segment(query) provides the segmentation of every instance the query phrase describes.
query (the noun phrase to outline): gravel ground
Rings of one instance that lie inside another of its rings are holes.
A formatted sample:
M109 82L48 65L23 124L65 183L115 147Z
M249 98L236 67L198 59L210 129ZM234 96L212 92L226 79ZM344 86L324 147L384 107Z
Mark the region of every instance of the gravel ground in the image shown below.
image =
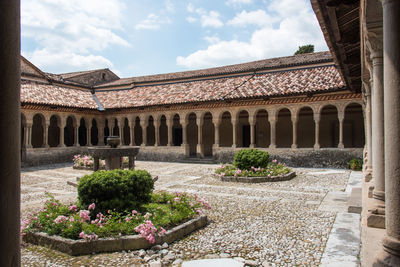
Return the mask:
M208 213L211 222L208 226L179 241L146 251L123 252L74 257L48 249L28 244L22 245L22 266L137 266L179 266L183 260L203 258L236 257L250 266L319 266L336 213L327 209L320 209L327 192L345 191L350 172L342 170L312 169L296 168L297 177L289 181L258 184L245 184L220 181L211 174L218 165L148 162L138 161L135 168L149 170L152 175L159 175L159 180L155 183L156 190L183 191L204 196L213 207ZM23 169L21 177L21 202L22 217L29 211L40 209L45 201L45 191L53 193L57 198L67 203L76 200L76 188L67 185L67 181L77 181L75 178L91 172L83 170L73 170L71 164L58 164Z

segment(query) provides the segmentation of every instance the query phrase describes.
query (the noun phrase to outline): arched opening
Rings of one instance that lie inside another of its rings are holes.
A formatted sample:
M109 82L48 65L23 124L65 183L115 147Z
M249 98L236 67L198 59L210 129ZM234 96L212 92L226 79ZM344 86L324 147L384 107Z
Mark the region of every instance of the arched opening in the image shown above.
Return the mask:
M192 156L196 156L197 152L198 136L198 127L196 123L196 119L197 117L195 113L191 113L188 117L187 134L187 139L189 147L189 155Z
M95 119L92 119L91 136L91 141L92 145L96 146L96 144L97 146L99 141L98 138L98 130L97 123Z
M321 111L320 124L319 139L321 148L333 148L338 146L339 138L339 129L338 112L336 107L332 105L329 105L324 107Z
M110 129L108 123L108 119L105 119L104 135L104 144L107 145L107 137L111 136L110 135Z
M215 139L215 134L214 125L212 121L213 118L211 113L207 112L203 117L202 134L203 150L204 156L212 156L212 149Z
M152 116L151 115L148 119L148 124L146 129L147 139L146 145L149 146L154 146L155 144L155 131L154 120Z
M257 147L261 147L265 148L269 147L270 143L270 124L268 118L268 114L266 110L260 110L256 113L255 132L255 143Z
M86 146L87 142L87 132L86 123L84 118L81 118L80 123L79 130L78 128L79 144L81 146Z
M231 147L233 143L233 132L232 128L233 128L231 121L231 116L230 112L227 111L222 114L219 129L219 134L220 146L223 147Z
M64 142L65 146L73 146L74 144L75 135L74 126L74 121L73 117L70 116L67 118L66 125L64 128Z
M345 110L344 122L343 123L343 142L345 148L360 148L364 147L365 142L364 127L364 122L362 106L356 103L354 103L347 106Z
M129 145L130 143L130 131L129 122L127 118L124 119L123 134L123 145Z
M119 127L118 120L116 119L114 119L114 127L112 131L113 136L120 136Z
M35 148L40 148L44 146L44 135L45 119L42 114L35 114L33 118L32 131L32 147Z
M173 118L173 124L172 128L173 138L172 137L173 145L176 146L181 146L183 141L182 130L182 126L180 123L180 118L178 114L175 114Z
M250 135L251 131L250 130L249 117L249 113L245 110L243 110L239 113L238 118L238 139L239 143L238 146L241 147L249 147L250 145L251 140Z
M315 141L315 123L314 119L313 110L309 107L304 107L302 108L301 108L298 114L297 129L297 140L298 148L310 148L314 147Z
M60 129L59 125L60 121L56 115L52 115L50 118L50 123L48 131L48 145L51 147L55 147L59 146L60 142Z
M163 114L160 119L159 134L159 140L160 146L166 146L168 143L168 128L166 122L166 118Z
M134 139L136 146L140 146L142 144L143 140L142 132L142 128L140 124L140 118L138 117L137 116L135 120L134 133Z
M291 113L289 109L285 108L280 110L277 117L276 128L276 146L279 148L290 148L292 144L293 140L293 133L292 126Z

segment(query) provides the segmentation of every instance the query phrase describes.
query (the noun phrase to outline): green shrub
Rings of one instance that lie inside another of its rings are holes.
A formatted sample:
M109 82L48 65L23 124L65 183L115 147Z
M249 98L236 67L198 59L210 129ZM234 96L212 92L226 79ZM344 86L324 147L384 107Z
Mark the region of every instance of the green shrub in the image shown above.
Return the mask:
M111 171L97 171L90 175L87 175L81 178L78 185L78 198L80 206L86 209L92 203L96 203L95 211L96 213L100 212L105 213L109 210L121 211L137 209L139 210L143 204L148 203L151 198L151 194L154 187L154 183L150 174L144 170L113 170Z
M234 159L233 165L242 170L249 170L252 168L250 167L259 168L263 168L267 167L270 160L269 159L269 153L267 152L255 149L244 149L239 151L235 154Z
M354 159L351 159L348 165L348 168L354 170L361 171L362 169L363 164L362 160L357 158L352 158Z

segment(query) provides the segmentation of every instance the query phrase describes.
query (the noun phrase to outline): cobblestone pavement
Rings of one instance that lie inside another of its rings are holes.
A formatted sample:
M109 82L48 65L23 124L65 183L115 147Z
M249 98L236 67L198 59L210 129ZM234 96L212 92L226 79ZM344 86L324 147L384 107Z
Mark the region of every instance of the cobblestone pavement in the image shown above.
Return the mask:
M244 184L219 181L211 175L218 165L150 162L140 161L136 163L136 169L145 169L160 177L155 185L156 190L183 191L204 196L213 207L208 213L211 223L206 227L181 240L169 245L167 249L156 251L144 251L124 252L74 257L44 248L27 244L22 245L22 266L132 266L144 264L144 266L159 266L178 265L184 260L201 258L238 257L249 265L258 266L318 266L325 248L329 234L337 212L346 207L343 199L326 201L325 197L334 192L344 192L351 172L344 170L310 169L296 168L297 177L290 181L258 184ZM84 170L73 170L71 164L58 164L39 167L24 168L21 177L21 203L22 214L39 209L45 201L45 191L53 193L56 197L64 202L76 201L76 188L67 185L67 181L75 182L77 177L90 173ZM332 201L336 207L331 211Z

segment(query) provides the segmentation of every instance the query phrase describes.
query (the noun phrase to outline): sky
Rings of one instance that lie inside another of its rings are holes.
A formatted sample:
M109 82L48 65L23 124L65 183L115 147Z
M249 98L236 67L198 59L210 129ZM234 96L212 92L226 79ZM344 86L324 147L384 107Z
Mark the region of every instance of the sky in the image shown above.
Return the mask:
M300 45L313 44L316 52L328 50L317 20L308 0L140 0L21 0L21 54L45 72L62 73L95 69L109 68L121 78L206 68L240 63L268 58L293 55Z

